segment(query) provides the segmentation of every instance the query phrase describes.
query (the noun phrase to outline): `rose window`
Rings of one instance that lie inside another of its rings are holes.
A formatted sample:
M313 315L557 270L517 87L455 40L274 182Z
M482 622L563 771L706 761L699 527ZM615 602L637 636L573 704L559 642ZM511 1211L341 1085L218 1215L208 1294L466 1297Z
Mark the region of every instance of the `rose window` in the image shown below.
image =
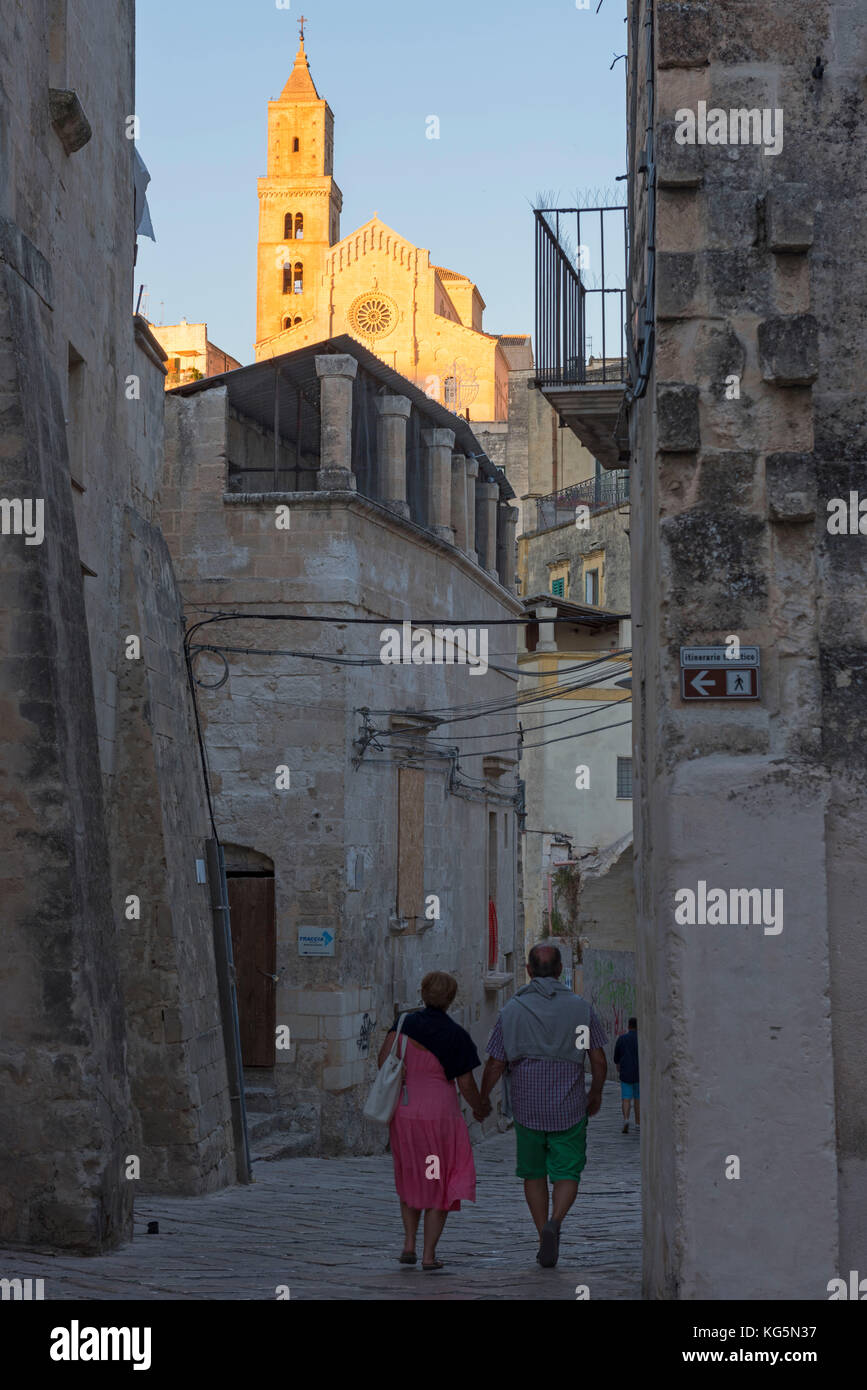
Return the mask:
M391 332L397 321L397 312L395 304L385 295L369 292L356 300L351 307L349 317L352 328L359 336L371 339L382 337Z

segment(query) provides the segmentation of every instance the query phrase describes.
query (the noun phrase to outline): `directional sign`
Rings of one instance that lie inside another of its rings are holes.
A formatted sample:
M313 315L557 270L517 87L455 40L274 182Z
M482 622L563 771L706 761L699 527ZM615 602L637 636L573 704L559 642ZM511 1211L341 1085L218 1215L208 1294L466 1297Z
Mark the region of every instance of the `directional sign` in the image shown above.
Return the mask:
M298 928L298 953L302 956L334 956L334 949L335 935L328 928L308 926Z
M712 646L680 647L680 662L682 667L694 667L698 666L711 667L749 666L754 667L760 666L760 648L755 646L741 646L737 658L725 655L730 648L720 645Z
M711 669L707 667L681 669L681 687L683 700L721 700L760 699L758 667L732 663L724 669Z

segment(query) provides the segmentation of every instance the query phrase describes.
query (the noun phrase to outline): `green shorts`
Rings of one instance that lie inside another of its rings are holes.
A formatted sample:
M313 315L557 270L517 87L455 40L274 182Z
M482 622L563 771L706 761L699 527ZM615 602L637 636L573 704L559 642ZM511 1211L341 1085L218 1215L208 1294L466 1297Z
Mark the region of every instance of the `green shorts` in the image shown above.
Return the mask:
M526 1128L515 1122L514 1126L517 1142L517 1161L516 1176L525 1179L543 1179L547 1177L552 1181L568 1180L578 1182L586 1162L586 1140L587 1116L574 1126L564 1131L542 1131Z

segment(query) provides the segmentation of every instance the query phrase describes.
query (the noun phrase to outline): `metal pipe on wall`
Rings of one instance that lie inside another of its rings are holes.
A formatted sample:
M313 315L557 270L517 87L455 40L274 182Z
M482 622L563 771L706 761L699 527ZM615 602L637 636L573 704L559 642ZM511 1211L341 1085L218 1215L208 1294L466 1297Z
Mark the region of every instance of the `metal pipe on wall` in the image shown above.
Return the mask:
M246 1184L252 1181L248 1136L236 984L233 957L227 882L223 849L216 837L205 841L207 874L214 920L214 951L231 1108L238 1182Z

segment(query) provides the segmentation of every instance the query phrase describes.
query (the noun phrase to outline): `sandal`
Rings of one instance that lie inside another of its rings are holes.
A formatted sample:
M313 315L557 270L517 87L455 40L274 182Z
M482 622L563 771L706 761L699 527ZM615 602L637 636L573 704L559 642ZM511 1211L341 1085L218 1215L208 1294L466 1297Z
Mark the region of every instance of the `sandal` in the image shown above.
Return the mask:
M407 1265L415 1265L417 1262L417 1256L415 1252L402 1252L398 1258L400 1263Z
M429 1272L439 1270L443 1268L444 1262L440 1260L436 1260L432 1263L425 1263L423 1262L421 1267L425 1272Z

